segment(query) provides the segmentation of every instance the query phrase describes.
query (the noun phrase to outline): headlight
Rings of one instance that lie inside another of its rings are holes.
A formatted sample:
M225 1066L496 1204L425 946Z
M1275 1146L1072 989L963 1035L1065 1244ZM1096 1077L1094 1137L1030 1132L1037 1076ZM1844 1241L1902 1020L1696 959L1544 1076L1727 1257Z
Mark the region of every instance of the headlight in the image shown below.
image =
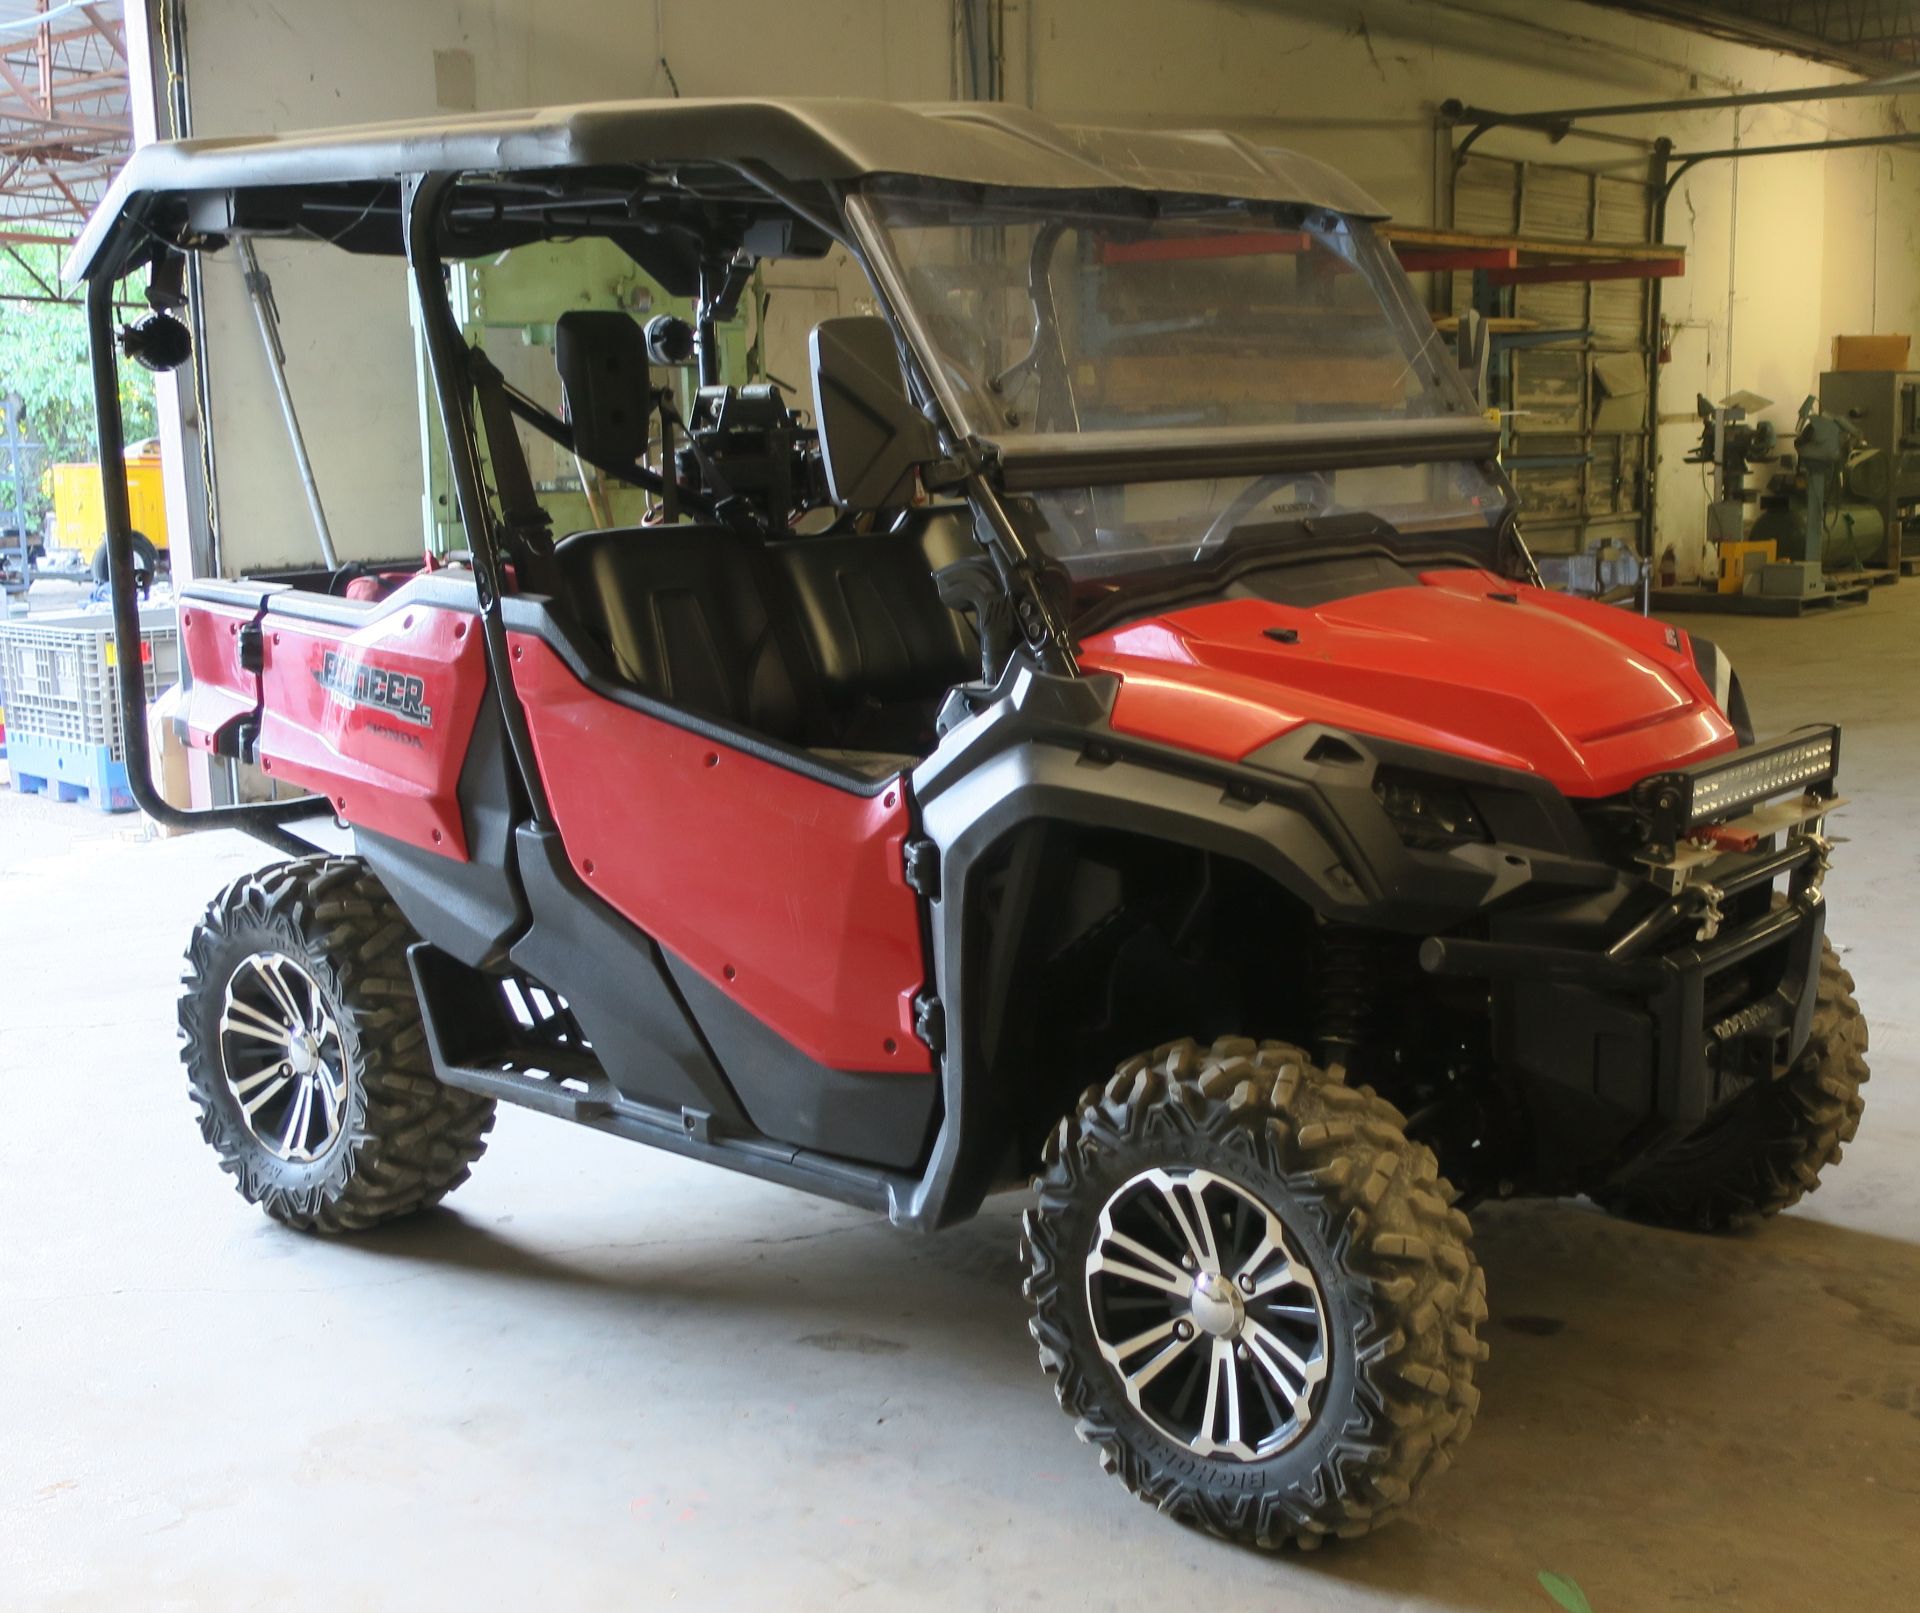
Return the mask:
M1459 844L1486 841L1487 832L1466 793L1454 786L1440 781L1383 770L1376 774L1373 790L1404 844L1421 849L1445 849Z

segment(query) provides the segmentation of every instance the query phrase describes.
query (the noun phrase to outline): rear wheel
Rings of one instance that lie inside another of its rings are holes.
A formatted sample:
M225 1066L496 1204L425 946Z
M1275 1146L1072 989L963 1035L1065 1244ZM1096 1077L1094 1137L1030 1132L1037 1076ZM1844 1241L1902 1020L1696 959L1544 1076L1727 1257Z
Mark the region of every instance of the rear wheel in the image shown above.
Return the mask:
M445 1087L432 1075L418 1003L404 957L414 933L372 873L356 858L320 856L277 865L238 880L216 898L189 943L180 1002L183 1059L204 1135L244 1197L291 1227L332 1233L359 1230L431 1205L465 1180L493 1121L494 1102Z
M1821 1172L1841 1160L1843 1145L1854 1139L1865 1107L1861 1088L1867 1079L1868 1025L1853 995L1853 981L1830 946L1824 943L1812 1032L1799 1060L1780 1078L1746 1093L1625 1186L1594 1195L1603 1208L1624 1217L1655 1225L1721 1232L1749 1226L1788 1207L1818 1186Z
M1242 1040L1174 1043L1124 1063L1105 1087L1090 1090L1049 1141L1023 1240L1034 1336L1061 1403L1111 1473L1165 1513L1234 1541L1265 1547L1368 1532L1405 1504L1418 1484L1448 1465L1478 1406L1472 1373L1487 1352L1476 1331L1486 1314L1483 1277L1468 1251L1469 1227L1425 1147L1408 1142L1393 1106L1314 1067L1297 1048Z

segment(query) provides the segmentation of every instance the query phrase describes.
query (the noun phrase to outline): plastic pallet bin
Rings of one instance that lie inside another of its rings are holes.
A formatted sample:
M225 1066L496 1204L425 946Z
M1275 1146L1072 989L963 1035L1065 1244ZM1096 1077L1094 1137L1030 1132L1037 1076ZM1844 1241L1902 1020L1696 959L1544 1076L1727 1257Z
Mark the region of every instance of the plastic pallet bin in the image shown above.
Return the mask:
M115 760L124 760L124 735L110 613L103 609L57 613L0 624L0 684L7 688L7 723L11 738L42 738L69 746L107 747ZM142 654L148 702L178 680L180 655L176 611L172 605L142 607Z
M9 767L17 790L88 801L103 810L130 810L134 804L125 779L125 732L110 611L87 609L0 623L0 686L7 690L5 715ZM148 703L179 679L180 656L176 610L170 605L148 605L141 609L141 655Z
M33 738L14 737L8 760L14 790L29 794L44 794L65 802L84 802L106 812L131 811L137 805L131 792L125 763L111 756L106 747L69 746Z

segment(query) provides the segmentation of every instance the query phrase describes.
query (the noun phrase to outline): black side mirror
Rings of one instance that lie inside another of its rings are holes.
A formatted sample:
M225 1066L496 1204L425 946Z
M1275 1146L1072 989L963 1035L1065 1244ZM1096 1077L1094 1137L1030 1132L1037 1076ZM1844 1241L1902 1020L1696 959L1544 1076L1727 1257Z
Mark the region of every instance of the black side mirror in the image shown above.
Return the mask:
M911 476L917 467L939 456L938 435L910 401L890 327L882 317L867 315L824 320L811 334L810 353L816 423L830 496L838 507L854 511L871 511L903 506L911 497Z
M555 364L564 390L576 451L589 463L605 467L626 467L642 461L646 449L651 405L651 385L646 332L627 313L617 310L576 310L560 314L555 327Z

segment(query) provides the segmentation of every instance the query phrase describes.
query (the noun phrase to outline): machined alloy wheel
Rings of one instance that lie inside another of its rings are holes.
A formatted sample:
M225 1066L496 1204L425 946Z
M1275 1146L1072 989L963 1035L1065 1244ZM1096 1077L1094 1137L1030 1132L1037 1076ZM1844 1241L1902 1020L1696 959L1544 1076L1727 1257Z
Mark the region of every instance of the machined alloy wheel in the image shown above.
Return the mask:
M282 1161L314 1161L326 1153L342 1135L348 1092L344 1051L338 1027L319 984L297 961L283 954L252 952L235 966L226 984L219 1039L222 1073L248 1133Z
M1061 1404L1108 1471L1165 1514L1234 1541L1267 1548L1364 1533L1380 1525L1449 1464L1478 1407L1473 1372L1487 1352L1477 1333L1487 1314L1483 1277L1469 1250L1470 1227L1427 1148L1406 1138L1400 1113L1366 1088L1352 1088L1290 1045L1233 1038L1169 1043L1125 1062L1105 1085L1088 1090L1047 1141L1022 1237L1034 1337Z
M1315 1392L1327 1377L1326 1316L1318 1281L1294 1247L1279 1215L1243 1186L1206 1169L1155 1167L1122 1184L1103 1205L1085 1265L1087 1301L1099 1352L1120 1376L1127 1398L1145 1420L1198 1455L1252 1461L1279 1452L1304 1433L1314 1414Z
M493 1101L446 1087L435 1078L405 951L417 938L372 871L358 858L319 856L268 867L235 881L216 897L190 939L179 1005L183 1060L204 1136L246 1199L289 1226L328 1233L361 1230L432 1205L466 1178L493 1120Z

